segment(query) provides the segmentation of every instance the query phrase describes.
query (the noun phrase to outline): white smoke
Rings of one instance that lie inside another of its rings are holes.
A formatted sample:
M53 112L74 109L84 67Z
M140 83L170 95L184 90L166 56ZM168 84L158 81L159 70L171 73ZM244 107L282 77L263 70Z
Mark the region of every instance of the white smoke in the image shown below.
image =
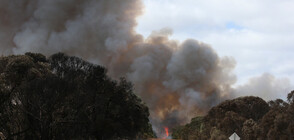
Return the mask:
M234 94L237 96L248 96L252 95L261 97L262 98L267 101L272 100L274 100L278 98L282 98L282 99L286 100L286 95L291 92L292 89L293 91L293 86L288 78L277 78L274 76L268 73L264 73L263 75L251 78L248 82L242 85L237 86L235 89Z

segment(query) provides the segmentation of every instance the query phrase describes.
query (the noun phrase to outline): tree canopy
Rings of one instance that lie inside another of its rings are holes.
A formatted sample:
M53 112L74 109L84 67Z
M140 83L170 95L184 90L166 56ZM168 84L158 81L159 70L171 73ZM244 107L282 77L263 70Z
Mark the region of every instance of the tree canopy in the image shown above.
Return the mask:
M240 98L225 101L211 109L206 116L193 118L191 122L184 126L180 126L173 129L173 138L180 138L186 140L196 139L207 140L227 140L229 136L235 132L244 140L262 140L266 139L273 140L278 139L283 140L287 140L294 137L294 91L288 94L288 102L281 100L283 99L279 99L272 101L266 102L260 98L251 96L247 97L238 97Z
M107 71L104 67L87 62L77 57L68 56L62 53L58 53L53 55L48 58L41 54L33 53L27 53L24 55L15 55L4 57L0 57L0 132L8 139L82 139L132 139L140 137L152 137L153 133L149 120L149 112L147 106L143 103L141 99L134 94L132 84L123 78L117 81L112 79L107 76Z

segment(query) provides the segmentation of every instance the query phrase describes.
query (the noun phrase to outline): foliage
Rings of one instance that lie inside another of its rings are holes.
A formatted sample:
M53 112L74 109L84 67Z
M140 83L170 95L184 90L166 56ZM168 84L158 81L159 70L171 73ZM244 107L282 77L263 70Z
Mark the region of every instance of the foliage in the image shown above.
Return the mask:
M79 58L68 56L62 53L54 54L48 59L41 54L27 53L24 55L20 55L4 57L0 57L0 130L7 139L104 139L132 139L146 133L145 137L151 136L153 133L148 117L149 113L148 109L141 99L133 93L133 87L131 83L122 78L118 81L111 80L106 74L107 72L105 68L100 66L89 63Z
M193 139L193 136L198 135L202 132L203 128L204 128L203 117L199 116L194 118L191 121L191 123L187 124L184 126L180 126L173 129L172 132L173 132L172 135L173 138L180 138L185 140L188 139L186 140L190 139Z
M294 115L293 111L294 91L288 94L288 102L278 99L267 103L259 97L241 97L236 99L224 101L224 102L212 108L208 113L203 119L197 119L200 117L193 118L198 120L198 121L193 120L188 124L184 126L180 126L173 130L173 138L180 138L185 140L196 139L207 140L205 139L216 140L226 140L231 134L235 132L244 140L250 140L255 139L259 140L268 139L277 139L286 140L294 137ZM200 123L202 127L203 126L200 130L199 128Z

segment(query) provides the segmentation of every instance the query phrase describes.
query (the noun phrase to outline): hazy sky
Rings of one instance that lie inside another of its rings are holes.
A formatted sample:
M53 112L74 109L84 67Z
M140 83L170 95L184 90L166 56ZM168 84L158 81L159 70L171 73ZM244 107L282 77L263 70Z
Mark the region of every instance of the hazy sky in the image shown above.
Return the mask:
M273 75L277 78L281 78L286 77L290 79L292 84L294 81L294 67L293 63L294 57L294 1L292 0L214 0L144 0L145 7L144 14L138 18L138 23L137 32L142 34L146 37L154 30L158 30L162 28L171 28L173 31L172 39L182 41L188 38L192 38L211 45L217 52L221 56L231 56L235 58L237 65L234 71L238 77L238 84L242 84L248 81L249 78L259 76L265 73L269 73Z

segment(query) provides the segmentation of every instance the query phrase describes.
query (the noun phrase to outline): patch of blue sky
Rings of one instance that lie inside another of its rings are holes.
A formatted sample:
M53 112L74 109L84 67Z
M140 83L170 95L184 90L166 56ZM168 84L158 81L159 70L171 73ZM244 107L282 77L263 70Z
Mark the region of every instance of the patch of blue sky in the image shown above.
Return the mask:
M230 29L241 30L245 28L239 25L234 22L230 21L231 22L227 22L225 26L226 26L227 29Z

